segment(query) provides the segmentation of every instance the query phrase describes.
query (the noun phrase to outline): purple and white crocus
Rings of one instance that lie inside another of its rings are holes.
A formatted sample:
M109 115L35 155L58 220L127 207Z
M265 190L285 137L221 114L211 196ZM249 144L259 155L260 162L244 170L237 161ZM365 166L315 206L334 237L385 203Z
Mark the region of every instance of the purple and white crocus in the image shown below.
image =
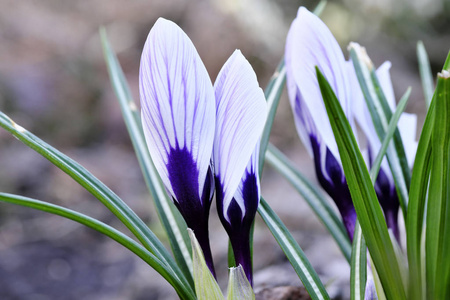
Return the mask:
M260 190L258 170L259 144L259 139L265 124L267 109L264 94L259 86L254 72L250 65L240 52L236 51L227 61L218 75L215 85L217 112L217 121L213 155L216 189L217 208L220 219L229 236L237 265L241 264L248 279L252 285L252 270L250 250L250 229L256 213L260 197Z
M160 18L150 31L142 53L140 73L140 89L143 127L149 151L156 168L167 190L189 227L193 230L202 249L207 264L214 275L214 269L208 235L208 223L209 211L215 187L217 191L218 210L220 218L230 237L237 263L242 265L251 282L251 263L248 249L250 225L253 221L259 200L259 181L257 169L258 152L256 148L266 120L266 103L262 92L258 85L255 73L240 51L235 51L222 68L213 87L206 70L193 44L184 32L173 22Z
M346 61L342 52L337 42L327 27L320 19L305 8L301 7L296 18L292 24L287 39L286 52L287 86L296 125L299 134L306 148L314 159L316 174L321 185L334 201L341 215L349 237L353 240L356 215L344 174L336 143L326 111L316 76L315 67L317 65L332 87L353 129L355 128L353 118L356 118L368 139L369 166L380 149L381 144L375 130L351 61ZM387 224L397 238L399 238L397 220L399 208L399 202L392 175L384 158L375 186L377 195L384 212ZM416 120L414 115L403 114L399 122L399 129L405 146L407 158L411 166L415 153L416 146L415 139L415 130ZM390 63L385 63L376 71L392 111L395 107L395 100L389 74ZM365 299L373 299L377 298L372 274L368 271Z
M304 144L314 159L316 172L320 184L336 203L350 238L352 241L356 216L341 164L337 147L322 98L315 71L317 65L331 85L353 129L355 128L353 117L357 120L368 140L368 164L371 165L381 146L351 61L346 61L342 52L337 42L328 28L318 17L303 7L299 9L297 17L292 24L287 38L286 53L287 85L297 129ZM393 178L385 157L375 184L375 189L381 206L384 212L388 228L392 229L394 235L399 238L398 226L399 200L397 195ZM399 129L404 145L408 162L411 168L413 162L417 145L415 141L416 115L403 113L399 121ZM390 63L386 61L377 71L377 75L390 107L393 112L395 108L395 99L389 73ZM353 47L360 47L353 42Z
M211 156L213 145L215 129L215 99L213 87L207 72L193 44L184 32L173 22L160 18L152 28L145 43L141 59L140 72L140 91L143 127L150 155L163 183L186 222L188 227L194 231L204 253L205 259L210 269L214 275L214 271L208 236L208 222L209 212L214 190L213 173L211 166Z
M334 201L341 215L348 234L352 241L353 238L356 216L340 158L337 146L318 84L315 68L317 66L329 82L353 128L354 124L352 116L351 101L352 87L347 75L345 58L336 40L328 28L320 19L305 8L301 7L288 33L285 54L285 58L287 74L287 87L291 105L293 110L296 127L302 141L309 153L313 157L318 180L321 185Z

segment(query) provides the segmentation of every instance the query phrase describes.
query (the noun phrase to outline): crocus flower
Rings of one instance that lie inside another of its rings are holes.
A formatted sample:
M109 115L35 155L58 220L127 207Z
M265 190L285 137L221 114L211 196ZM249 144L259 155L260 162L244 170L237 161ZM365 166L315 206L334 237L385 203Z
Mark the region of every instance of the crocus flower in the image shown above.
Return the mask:
M252 270L249 239L250 229L256 213L260 195L258 168L259 145L258 141L262 132L266 119L267 109L264 95L258 84L255 73L240 51L236 51L227 61L220 72L215 83L216 107L216 132L213 153L217 206L219 217L229 236L237 265L241 264L248 279L252 284Z
M164 185L186 222L188 227L194 231L203 251L208 266L214 275L214 270L209 243L208 230L208 219L210 206L214 191L213 172L210 164L214 138L216 114L214 90L207 72L193 44L183 31L173 22L160 18L154 25L149 34L142 53L140 71L140 90L143 128L151 157Z
M340 102L345 114L353 127L353 122L351 106L351 93L352 89L347 75L345 58L337 42L328 28L320 19L305 8L301 7L288 33L285 54L285 58L287 74L287 85L290 101L294 114L294 118L297 130L302 141L309 153L314 159L316 173L319 183L334 201L341 215L348 234L352 241L353 238L356 214L345 177L337 146L322 98L316 75L315 66L317 66L327 79Z
M214 270L208 236L208 216L215 185L217 189L217 195L219 216L230 237L237 263L242 265L251 282L251 264L249 248L249 238L250 226L254 218L259 200L259 182L257 164L259 148L257 144L264 126L266 115L266 104L262 90L258 86L255 73L240 51L236 51L227 61L220 72L213 88L205 68L192 43L182 30L174 23L160 18L149 33L142 55L140 73L140 87L143 127L150 154L157 170L167 190L189 227L193 230L204 254L206 263L214 275Z
M374 187L380 204L383 210L388 228L391 229L395 237L399 240L398 216L400 204L393 177L386 158L384 158ZM368 150L368 158L369 166L372 166L373 161L381 148L381 144L372 121L367 105L360 87L358 83L355 71L351 62L349 62L348 70L350 80L353 81L353 106L355 118L363 131L367 138ZM405 152L409 167L412 168L417 147L417 143L415 138L417 119L415 114L402 113L398 123L398 127L404 146ZM376 71L381 87L391 110L395 112L395 97L389 71L391 67L391 62L384 62ZM360 48L358 44L352 43L352 47Z

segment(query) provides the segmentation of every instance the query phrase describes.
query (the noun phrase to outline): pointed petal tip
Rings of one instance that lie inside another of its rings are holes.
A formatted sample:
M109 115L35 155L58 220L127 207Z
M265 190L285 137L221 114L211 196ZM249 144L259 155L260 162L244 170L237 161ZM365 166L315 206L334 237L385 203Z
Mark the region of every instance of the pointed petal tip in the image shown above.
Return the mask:
M340 102L343 109L348 118L352 120L351 111L351 87L346 72L344 55L338 43L329 29L323 21L305 8L300 8L297 17L292 24L288 34L285 51L287 76L287 83L290 100L294 111L294 115L297 119L295 110L301 107L302 110L308 110L312 124L314 124L315 131L328 146L335 156L339 157L337 148L322 98L316 75L316 65L328 81ZM306 136L302 129L298 129L300 135ZM296 124L302 124L296 120Z
M226 207L231 200L240 182L255 146L258 141L263 130L267 115L267 104L262 90L259 86L255 73L250 64L240 51L236 50L225 63L218 76L214 86L216 94L217 116L216 133L213 153L216 177L220 178L220 185L223 190L222 204Z
M198 170L198 192L202 193L206 175L210 162L214 135L215 113L215 104L213 87L208 74L192 42L179 26L169 20L159 18L150 31L142 53L139 79L143 126L149 151L156 168L169 192L175 197L174 189L169 178L168 162L171 149L186 149Z

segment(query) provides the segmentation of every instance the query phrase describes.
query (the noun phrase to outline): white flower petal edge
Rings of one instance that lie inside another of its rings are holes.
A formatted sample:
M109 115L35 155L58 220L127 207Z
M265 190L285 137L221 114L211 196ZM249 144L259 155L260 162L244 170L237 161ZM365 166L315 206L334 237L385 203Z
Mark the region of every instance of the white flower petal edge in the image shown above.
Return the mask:
M214 91L208 74L193 44L184 32L174 22L159 18L149 33L141 58L140 77L140 88L143 128L151 156L165 186L175 199L174 188L169 180L168 161L172 149L184 149L191 155L198 173L198 191L200 199L202 193L211 157L215 128L215 110ZM195 183L197 178L191 178Z
M305 8L301 6L296 18L293 22L288 34L285 54L287 71L289 97L295 114L308 109L308 120L304 121L307 127L312 124L315 128L298 128L304 125L296 121L299 134L308 150L312 153L310 140L308 135L315 129L318 133L318 137L327 145L334 157L340 161L336 142L328 118L318 83L315 67L317 65L327 79L340 102L345 114L353 127L350 99L351 91L345 68L345 59L341 49L327 26L316 16ZM305 116L295 116L301 118Z
M263 130L267 115L267 106L263 92L258 84L256 76L251 66L239 50L236 50L226 62L219 73L214 86L216 98L216 131L213 152L214 171L216 178L219 182L222 190L223 208L228 206L242 178L251 156Z

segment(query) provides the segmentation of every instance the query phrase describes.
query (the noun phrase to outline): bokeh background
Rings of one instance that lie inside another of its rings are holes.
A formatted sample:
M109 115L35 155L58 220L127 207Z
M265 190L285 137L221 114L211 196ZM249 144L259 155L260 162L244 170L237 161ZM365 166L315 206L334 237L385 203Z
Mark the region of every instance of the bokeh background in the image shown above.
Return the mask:
M261 87L265 86L283 54L286 34L299 6L314 8L318 1L268 0L132 0L84 0L68 1L46 0L0 0L0 109L20 124L79 162L110 187L123 199L164 239L163 233L145 186L106 72L98 32L99 26L104 26L129 81L134 97L138 101L138 73L141 50L148 32L159 16L175 21L193 41L213 81L226 60L236 48L241 50L256 71ZM95 232L62 218L0 202L0 300L84 299L137 300L177 299L171 287L146 265L125 249ZM412 95L406 111L418 113L420 129L425 110L415 51L417 41L422 39L429 54L433 71L438 73L450 47L450 0L343 0L330 2L321 16L337 38L347 56L346 47L351 40L364 45L376 66L389 59L392 63L391 73L397 97L401 96L408 86L412 86ZM50 163L0 129L0 191L19 194L55 203L86 213L120 229L124 228L98 201ZM277 174L267 167L263 176L263 195L290 229L328 287L331 295L337 299L348 299L349 268L333 241L300 196ZM300 286L301 283L262 221L258 217L255 235L255 290L280 285ZM270 140L284 151L309 178L315 180L312 164L297 136L285 92L282 98ZM226 260L227 240L213 206L211 219L212 245L221 286L226 287Z

